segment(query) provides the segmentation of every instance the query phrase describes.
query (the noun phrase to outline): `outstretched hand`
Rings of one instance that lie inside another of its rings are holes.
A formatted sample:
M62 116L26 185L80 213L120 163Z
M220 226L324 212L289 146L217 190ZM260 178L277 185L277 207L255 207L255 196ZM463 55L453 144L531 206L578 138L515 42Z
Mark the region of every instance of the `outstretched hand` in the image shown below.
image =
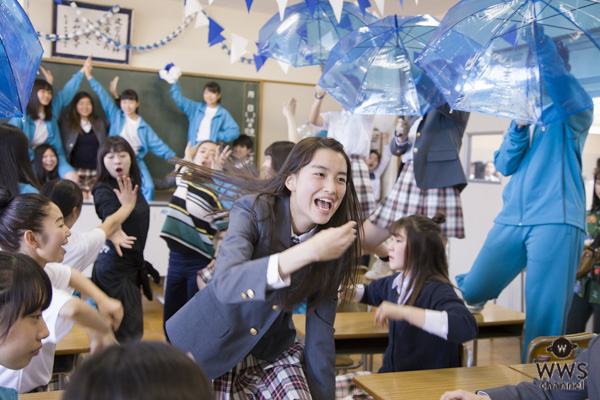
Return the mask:
M221 150L221 146L218 146L215 152L215 156L212 162L211 168L215 170L222 170L224 166L226 160L231 156L232 152L232 151L228 145L226 147Z
M490 397L483 395L478 395L474 393L463 390L457 390L453 391L445 392L440 398L440 400L490 400Z
M121 248L132 249L133 245L137 238L133 236L128 236L122 229L118 229L108 238L113 244L117 253L121 258L123 255Z
M116 99L119 98L117 87L119 79L119 76L116 76L110 81L109 86L109 91L112 96Z
M138 185L133 186L132 182L130 177L118 177L117 181L119 188L113 190L122 206L126 207L132 210L135 206L137 199Z
M92 76L91 72L93 68L92 63L92 56L90 55L85 61L80 71L85 75L88 80L92 78Z
M315 261L327 261L336 259L342 256L346 250L347 250L357 238L356 221L350 221L339 227L325 229L319 232L305 242L308 245L312 246L312 251L316 259Z
M185 147L184 154L184 160L191 161L193 161L195 154L196 156L197 151L200 146L200 142L195 145L192 146L192 142L187 142L186 149Z
M44 76L46 81L51 85L53 84L53 76L50 70L47 69L40 65L40 70Z
M286 118L291 118L295 117L296 113L296 98L292 98L288 101L283 103L283 106L282 110L283 114Z

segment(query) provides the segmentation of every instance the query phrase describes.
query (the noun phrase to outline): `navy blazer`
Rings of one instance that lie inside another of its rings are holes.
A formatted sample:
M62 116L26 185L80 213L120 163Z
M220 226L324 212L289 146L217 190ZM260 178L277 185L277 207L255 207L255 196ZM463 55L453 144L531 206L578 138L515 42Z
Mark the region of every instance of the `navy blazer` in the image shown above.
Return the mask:
M251 354L262 360L274 361L296 341L296 334L291 312L281 311L280 305L288 289L268 290L266 280L269 257L290 247L291 235L291 226L288 197L272 197L271 205L275 214L274 225L270 224L270 206L265 196L248 195L236 200L231 210L228 230L220 246L213 279L166 323L166 330L170 341L183 350L191 353L210 379L215 379L236 366L246 355ZM329 298L317 306L313 313L307 314L305 352L308 385L314 399L333 399L335 395L335 349L333 337L337 298L337 286ZM292 286L298 277L298 273L292 275Z
M447 103L427 113L418 130L413 150L413 162L415 179L418 187L423 190L457 186L461 192L467 185L467 180L460 159L460 151L462 144L462 140L470 114L463 111L451 110ZM393 155L399 156L408 150L409 145L398 145L396 140L391 140L390 149ZM416 121L417 117L413 117L408 121L411 125Z
M62 115L58 122L63 146L66 157L69 162L71 161L71 154L78 138L80 134L78 130L72 130L68 128L66 115ZM100 145L108 136L109 125L108 120L99 116L92 124L93 131Z

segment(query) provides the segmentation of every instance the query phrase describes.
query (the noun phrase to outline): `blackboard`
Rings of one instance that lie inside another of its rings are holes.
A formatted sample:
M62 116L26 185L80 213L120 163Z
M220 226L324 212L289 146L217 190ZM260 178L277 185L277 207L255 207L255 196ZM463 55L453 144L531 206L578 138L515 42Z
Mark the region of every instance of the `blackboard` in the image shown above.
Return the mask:
M114 67L104 64L98 65L94 64L93 73L94 78L108 91L109 83L116 75L120 76L118 87L119 93L126 89L132 89L137 92L140 100L139 114L156 132L161 139L175 151L178 157L183 157L187 139L188 118L176 105L169 92L170 84L158 78L158 70L144 70L127 67ZM240 133L245 133L254 138L254 156L258 148L258 141L260 108L260 81L234 79L185 74L180 79L180 84L183 95L195 101L203 101L203 88L208 81L216 81L221 87L221 106L228 110L240 128ZM75 72L81 69L81 65L44 60L41 65L50 70L54 77L54 93L58 92ZM173 170L173 166L150 153L144 159L153 177L161 178ZM79 90L89 92L94 100L94 110L99 115L104 115L98 99L84 77Z

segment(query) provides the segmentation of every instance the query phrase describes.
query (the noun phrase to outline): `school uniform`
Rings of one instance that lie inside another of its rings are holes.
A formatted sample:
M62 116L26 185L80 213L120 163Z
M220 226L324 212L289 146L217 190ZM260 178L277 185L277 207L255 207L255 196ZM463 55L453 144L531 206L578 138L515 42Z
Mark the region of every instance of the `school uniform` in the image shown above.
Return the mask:
M50 121L44 121L48 132L48 136L44 142L51 145L56 151L58 158L58 172L61 179L68 173L74 171L73 167L67 161L62 142L59 128L57 123L61 110L70 103L77 92L84 75L80 70L66 83L63 89L53 96L51 103L52 117ZM29 148L30 158L33 162L34 155L33 148L42 143L35 143L36 124L26 112L24 118L14 117L7 122L23 130L29 141ZM37 93L31 93L31 96L37 96Z
M382 366L378 373L460 367L460 344L476 337L478 330L476 320L457 295L450 284L437 281L428 281L422 288L415 301L414 306L423 309L447 312L447 340L412 325L405 321L389 321L389 344L384 354ZM383 301L398 302L399 294L397 274L374 281L365 287L361 302L375 306L379 306Z
M280 305L291 288L270 289L280 287L277 283L269 285L273 277L267 277L270 262L276 254L291 246L291 227L289 197L273 197L270 204L264 196L250 195L239 198L231 209L229 226L220 248L213 279L170 319L166 323L167 334L172 343L183 350L191 353L211 380L238 369L241 363L275 366L286 363L280 357L285 354L297 359L296 332L291 318L293 313L281 310ZM333 338L333 326L337 305L337 284L332 283L333 288L330 296L307 315L305 354L306 378L299 377L295 380L301 384L307 381L313 399L333 399L334 395L335 348ZM291 287L306 272L306 267L291 276ZM270 219L270 205L274 208L274 218ZM303 374L302 367L295 372Z
M445 212L446 222L441 225L442 235L446 237L465 238L464 225L460 192L468 185L460 159L462 140L470 114L466 112L451 109L447 103L427 113L426 117L409 119L414 138L399 144L395 137L390 142L390 150L393 155L402 157L405 164L393 188L369 218L372 223L387 230L393 222L403 217L418 214L432 217L438 212Z
M170 92L173 99L177 105L187 116L189 120L188 135L187 141L194 145L198 143L198 131L205 116L207 106L206 103L194 101L187 98L182 95L179 82L177 82L171 85ZM228 111L217 103L217 110L211 121L210 132L210 137L206 139L215 142L221 141L226 142L232 141L239 137L239 127Z
M26 183L19 182L18 184L19 190L19 194L28 194L30 193L39 194L39 190L30 184Z
M139 121L139 125L137 129L137 134L138 144L128 141L136 153L136 158L142 177L142 184L141 191L148 202L154 199L154 186L151 175L143 159L148 152L151 152L157 156L166 160L176 156L175 152L159 138L155 131L146 123L142 117L138 115ZM122 131L127 119L122 110L115 105L114 100L94 78L88 80L91 87L97 94L100 100L102 107L106 114L110 122L109 136L121 136Z
M581 371L576 368L572 379L565 373L562 380L560 377L556 368L549 383L572 383L577 384L583 381L582 387L574 390L559 390L541 389L540 382L537 378L532 382L523 382L515 386L505 386L482 390L493 400L517 399L526 400L533 400L540 399L553 400L551 399L570 400L600 399L600 337L596 337L590 341L587 351L585 349L572 363L576 365L586 365L582 369L588 372L586 378L576 376L581 375Z
M503 193L503 208L497 217L470 272L456 276L458 286L468 303L476 303L495 298L527 266L526 297L526 321L524 331L524 355L530 341L539 336L551 336L564 334L568 313L572 299L576 273L582 251L585 234L585 196L582 174L581 155L593 117L593 109L588 109L543 127L535 126L518 127L515 122L511 123L500 148L495 154L495 167L503 176L512 176ZM561 98L568 102L581 101L583 105L590 100L575 78L566 71L551 39L546 39L538 54L552 69L562 84L553 87L556 92L551 94L557 108Z
M143 313L140 286L145 273L143 253L147 237L149 225L149 208L148 204L143 196L137 196L136 204L133 211L123 223L122 228L126 234L137 238L131 249L122 248L123 257L118 255L112 242L107 240L95 262L92 273L92 281L109 296L123 302L124 316L119 328L115 333L116 338L120 341L141 339L143 332ZM119 188L115 179L97 184L93 192L95 206L98 217L104 221L109 216L115 213L121 205L113 189Z

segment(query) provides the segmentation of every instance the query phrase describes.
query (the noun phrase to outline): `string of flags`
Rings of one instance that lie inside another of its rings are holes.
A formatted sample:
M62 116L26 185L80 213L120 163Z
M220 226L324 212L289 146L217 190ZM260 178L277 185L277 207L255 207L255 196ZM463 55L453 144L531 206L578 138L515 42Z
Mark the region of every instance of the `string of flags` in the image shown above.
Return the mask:
M249 40L230 31L231 45L227 44L223 34L225 30L221 25L208 15L198 0L184 0L184 19L181 25L174 29L172 33L159 40L147 45L133 45L119 42L102 32L101 28L120 11L120 5L112 6L99 20L91 21L83 15L77 6L75 1L70 1L70 6L74 8L78 16L84 21L86 28L65 34L59 34L38 32L38 37L51 41L69 40L80 36L93 34L102 40L115 46L138 51L152 50L166 45L176 38L195 20L194 28L208 26L208 43L210 47L221 43L221 48L230 58L231 64L238 61L247 64L254 64L257 71L261 69L267 58L257 54L253 54L252 58L243 56L249 51L245 50ZM344 0L329 0L336 18L340 21ZM275 0L278 6L280 19L284 18L288 0ZM370 0L356 0L364 16L368 7L372 7ZM373 0L382 16L384 14L385 0ZM312 14L319 0L304 0ZM254 0L245 0L246 6L249 14ZM278 62L286 74L290 65ZM53 0L60 5L65 3L61 0ZM208 4L212 5L215 0L208 0ZM402 7L404 0L399 0ZM414 1L418 6L418 0Z

